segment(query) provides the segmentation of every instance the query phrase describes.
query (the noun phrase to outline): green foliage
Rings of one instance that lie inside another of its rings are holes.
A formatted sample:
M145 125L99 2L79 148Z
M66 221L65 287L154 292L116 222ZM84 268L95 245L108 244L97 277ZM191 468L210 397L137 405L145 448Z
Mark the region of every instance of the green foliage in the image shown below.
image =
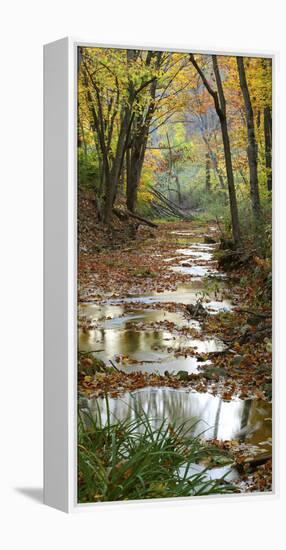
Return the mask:
M137 201L137 207L136 209L139 215L140 215L147 218L152 219L154 218L154 213L149 200L146 200L145 196L143 195L142 197L139 193Z
M78 148L78 176L79 188L83 190L97 190L99 186L100 178L100 173L98 164L95 152L92 150L85 153L85 152L82 148Z
M261 204L262 215L258 223L254 221L251 205L248 196L238 201L238 209L242 235L244 243L247 245L249 250L254 250L258 255L271 260L272 250L272 235L271 212L271 201L269 201L269 197L262 197ZM227 234L230 235L231 221L230 216L230 212L226 211L224 218L224 224Z
M113 420L109 412L107 397L107 419L104 424L99 409L94 418L88 410L79 412L78 451L79 502L89 502L172 497L217 494L235 492L235 487L225 483L224 479L208 480L205 474L206 470L194 474L191 470L192 464L207 460L209 465L218 464L220 458L230 462L226 454L194 437L189 435L190 425L185 424L175 427L171 426L164 420L155 428L153 419L149 418L143 410L136 413L136 417L123 420Z
M105 48L85 48L81 49L78 84L78 137L81 144L78 151L78 163L79 185L84 190L92 190L101 196L125 197L128 187L137 191L137 204L131 206L145 217L157 216L151 206L152 197L149 186L156 187L166 198L190 211L197 211L205 219L217 217L224 220L226 233L231 229L230 206L228 195L224 146L218 119L215 113L213 101L204 84L204 73L211 87L215 84L212 72L213 58L204 54L195 56L201 72L190 61L190 54ZM218 59L227 106L227 117L236 192L243 235L253 231L250 209L248 144L245 108L235 56L222 57ZM269 156L266 152L266 131L265 120L271 122L271 61L261 58L246 58L245 67L255 121L255 137L257 142L259 191L262 203L270 204L270 197L267 193L267 178L270 174ZM142 155L135 178L134 169L139 149ZM168 217L165 209L161 208L161 215ZM265 239L261 249L267 249L268 245ZM270 112L265 119L265 109Z

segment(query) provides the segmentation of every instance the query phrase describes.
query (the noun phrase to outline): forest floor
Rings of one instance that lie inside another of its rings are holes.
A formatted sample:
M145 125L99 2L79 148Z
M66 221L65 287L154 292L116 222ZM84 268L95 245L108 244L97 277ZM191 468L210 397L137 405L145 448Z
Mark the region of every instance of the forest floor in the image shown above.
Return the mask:
M203 416L202 398L211 408L217 402L219 413L224 406L226 415L240 417L239 429L224 430L226 422L221 420L221 438L219 427L209 435L212 442L231 453L239 473L239 490L262 491L271 489L271 311L267 302L256 302L259 285L264 285L269 267L262 259L253 255L246 264L224 274L218 267L220 231L215 222L207 223L198 221L169 223L160 223L157 229L114 221L113 229L104 229L89 215L80 221L78 274L79 332L79 393L81 398L91 400L107 394L116 402L120 397L135 393L148 400L147 391L165 392L161 400L168 399L169 412L174 409L174 394L180 398L180 411L188 415L183 395L202 396L195 416ZM213 421L218 422L217 411Z

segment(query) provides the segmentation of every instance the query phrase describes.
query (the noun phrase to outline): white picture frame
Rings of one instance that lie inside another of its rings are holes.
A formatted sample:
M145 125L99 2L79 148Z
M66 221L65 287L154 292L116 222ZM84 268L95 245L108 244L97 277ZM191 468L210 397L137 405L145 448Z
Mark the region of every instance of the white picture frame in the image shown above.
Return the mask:
M64 38L44 46L44 312L44 503L65 512L80 511L101 506L137 506L138 502L83 504L77 503L77 297L77 156L76 152L77 134L77 47L82 46L132 48L139 46L113 45L104 45L72 38ZM273 385L274 395L274 420L273 424L274 440L274 476L272 493L204 497L200 497L200 501L205 499L238 500L242 502L246 499L263 499L276 498L278 494L277 431L277 377L275 373ZM205 51L200 49L171 47L167 46L159 49L173 51L258 56L271 57L273 64L273 108L275 121L276 67L276 54L267 52L245 52ZM181 499L175 498L176 503L186 505L197 504L197 497ZM174 503L174 499L152 501L152 506L160 506ZM143 49L158 50L158 46L140 46ZM273 171L275 183L276 160L273 153ZM274 137L277 129L274 123Z

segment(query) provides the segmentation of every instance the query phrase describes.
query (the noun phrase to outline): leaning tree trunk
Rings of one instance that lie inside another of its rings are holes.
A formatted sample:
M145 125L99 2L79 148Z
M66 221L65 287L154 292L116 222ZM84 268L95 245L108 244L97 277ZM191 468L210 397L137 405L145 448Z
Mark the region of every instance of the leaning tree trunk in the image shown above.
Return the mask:
M265 151L265 162L267 182L267 188L270 193L272 190L272 123L271 108L268 106L264 108L264 129Z
M237 203L232 161L231 151L226 114L226 103L222 83L217 60L217 56L213 55L212 57L213 61L213 65L218 91L219 103L216 104L216 108L220 121L223 142L227 177L231 213L233 237L237 247L241 242L241 238Z
M232 227L233 237L236 245L239 245L241 241L240 228L238 215L238 211L236 195L234 180L232 163L230 143L229 137L226 117L224 116L221 120L221 126L225 158L226 169L228 186L230 206L232 223Z
M200 76L208 92L213 98L215 109L220 121L221 130L223 142L227 178L232 226L232 232L234 241L236 246L239 246L241 242L241 238L239 221L237 203L233 172L231 152L226 115L226 103L221 79L216 55L212 55L213 66L217 87L217 92L212 88L205 75L197 63L193 54L190 54L190 60Z
M249 168L250 182L250 192L253 215L256 221L260 220L261 212L258 179L257 156L258 147L255 134L254 117L245 71L243 57L237 57L237 64L241 89L244 101L247 123L247 129L248 141L247 152Z

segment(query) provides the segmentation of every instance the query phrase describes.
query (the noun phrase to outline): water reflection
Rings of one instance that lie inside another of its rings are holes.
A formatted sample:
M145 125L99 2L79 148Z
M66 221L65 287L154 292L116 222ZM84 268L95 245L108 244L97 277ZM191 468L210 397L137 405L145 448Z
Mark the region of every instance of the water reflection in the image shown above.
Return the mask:
M88 330L78 329L78 343L80 351L97 351L96 356L108 363L110 359L120 358L116 365L126 372L143 370L148 373L185 370L190 373L197 372L199 363L195 357L174 356L177 348L194 347L199 353L223 350L223 343L214 338L201 340L176 334L168 324L173 322L176 327L192 326L200 331L199 321L190 320L181 312L169 312L163 309L143 308L146 305L170 302L185 304L195 304L200 291L204 290L204 277L211 274L215 276L220 274L210 266L198 265L197 261L211 261L214 245L198 243L199 238L191 232L172 232L177 239L196 238L196 243L187 248L175 250L175 254L179 254L177 266L170 269L190 274L194 279L187 282L178 282L176 290L167 290L162 293L155 291L145 295L131 295L124 298L109 298L99 304L82 304L79 308L79 315L93 325ZM221 398L205 393L189 392L167 388L146 388L116 399L109 398L109 406L112 416L119 419L134 418L143 409L155 427L164 419L172 424L186 422L190 434L199 435L205 438L230 439L237 439L268 449L271 436L271 405L262 401L254 400L224 402ZM217 301L215 292L210 295L210 302L202 302L211 314L231 310L232 306L229 300ZM93 398L87 402L95 416L100 409L103 423L106 421L106 402L100 398ZM181 265L183 256L188 256L194 265L187 267ZM165 325L148 328L148 324L166 322ZM129 302L142 304L142 309L138 309ZM220 281L220 289L225 285Z
M167 388L146 388L115 399L109 398L109 409L113 418L122 420L135 418L142 410L147 414L154 427L158 427L164 418L173 425L185 422L189 434L207 439L214 438L223 440L242 439L248 443L257 445L262 442L266 446L271 437L271 404L258 400L235 400L228 402L207 393L188 392L181 390L174 390ZM102 421L106 423L106 401L101 398L92 398L87 403L95 416L100 409Z
M205 251L205 249L201 250L194 250L191 248L184 248L182 249L177 249L176 252L177 253L184 255L190 256L195 258L203 260L208 261L212 259L212 253L208 252Z
M173 230L172 232L171 230L171 235L188 236L192 237L196 236L196 233L194 231L190 230Z
M115 305L108 303L98 305L87 303L79 305L79 316L88 318L92 322L96 322L100 321L100 325L105 328L111 328L117 326L123 329L125 329L130 322L135 323L145 322L143 324L154 323L169 322L174 323L177 327L192 326L198 330L199 330L200 326L198 322L184 316L182 312L171 312L159 309L132 310L127 304Z
M162 374L167 370L170 372L176 372L180 370L185 370L191 373L197 372L199 363L201 366L207 362L198 362L195 356L185 357L184 355L176 357L173 354L179 349L192 348L199 353L209 353L223 350L225 346L221 341L215 338L206 338L202 340L185 336L176 335L166 330L136 330L136 328L128 328L128 321L124 324L127 328L123 329L120 325L103 327L87 331L79 330L79 343L81 351L97 351L97 357L107 363L111 360L118 359L118 367L127 372L137 371L154 372L158 372Z
M131 302L140 304L140 303L149 305L151 304L171 302L187 305L188 304L195 304L198 298L198 293L205 289L202 277L197 276L194 280L186 283L178 282L176 290L165 290L163 293L154 291L149 294L137 295L133 295L123 298L110 298L104 302L110 305L127 304ZM220 302L220 309L227 311L231 310L232 306L229 300L225 299ZM209 294L211 298L215 295L211 291ZM208 302L203 302L204 306L208 307ZM221 284L220 288L223 289L223 285ZM178 266L180 270L184 268ZM212 275L216 275L213 271Z
M188 471L189 474L192 475L200 474L204 471L204 480L211 480L220 479L224 476L225 481L232 482L239 479L239 474L236 468L232 468L228 465L220 467L211 468L205 471L205 466L200 464L192 464ZM184 475L185 468L182 469L181 475Z
M194 277L205 277L209 275L211 273L215 273L215 271L209 269L205 266L196 265L188 266L184 266L180 265L182 266L174 266L170 267L170 270L180 273L190 275Z

